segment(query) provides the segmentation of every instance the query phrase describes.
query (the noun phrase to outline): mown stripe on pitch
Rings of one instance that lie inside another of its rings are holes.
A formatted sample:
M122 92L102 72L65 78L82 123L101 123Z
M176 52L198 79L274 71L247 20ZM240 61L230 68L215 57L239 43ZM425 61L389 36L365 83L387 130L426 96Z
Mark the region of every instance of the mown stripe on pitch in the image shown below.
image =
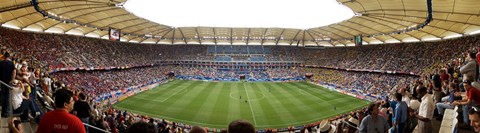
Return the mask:
M224 83L214 83L214 86L210 87L207 91L204 91L204 95L202 96L200 96L195 99L194 100L192 107L198 106L197 111L192 119L194 121L196 121L204 123L219 124L215 122L217 121L212 121L212 119L210 119L210 115L212 115L213 109L215 105L217 102L221 90L219 86L222 84L226 84Z
M281 90L282 89L289 91L289 93L285 93L286 96L290 98L287 101L291 102L293 105L293 107L297 108L298 111L296 111L302 114L303 115L298 115L299 118L304 119L310 119L314 117L313 113L320 111L310 106L304 106L302 101L303 101L305 96L295 96L292 94L299 94L299 92L294 90L298 90L298 88L291 88L282 83L274 83L274 85L279 86Z
M236 100L230 97L230 93L234 94L238 94L233 96L233 97L237 97L238 96L240 92L239 92L238 88L233 87L233 85L232 83L228 83L223 89L227 89L230 91L228 95L229 95L228 101L229 101L228 111L227 122L225 123L228 123L232 121L237 119L241 119L242 118L241 111L242 113L241 106L239 105L244 104L241 100Z
M261 122L257 122L257 127L263 125L270 125L275 124L278 122L286 122L288 121L284 116L280 115L278 111L276 111L280 108L282 108L281 106L275 107L277 108L274 107L272 102L271 102L273 99L272 93L267 90L266 87L262 86L264 87L262 88L257 85L260 83L250 83L249 85L251 86L253 90L258 93L258 91L260 91L259 93L263 93L265 98L261 99L263 100L255 101L258 102L260 105L260 107L262 111L263 112L258 114L260 115L256 115L259 119L256 120ZM261 121L264 119L265 119L265 121ZM253 111L256 111L256 109L254 108L255 110ZM292 117L294 116L290 116L288 117Z
M154 89L142 92L138 94L136 94L116 104L120 107L131 108L137 108L146 105L143 103L147 103L152 101L146 97L148 97L152 94L148 93L146 93L155 90L163 90L167 89L166 87L162 89L163 85L159 85L161 86L158 86ZM169 84L168 82L167 84Z
M244 89L242 84L234 83L234 88L238 90L238 95L239 93L242 97L242 100L239 100L238 102L240 106L240 110L239 112L241 116L241 119L243 119L247 120L252 123L254 123L253 116L249 103L246 103L243 101L247 99L246 90Z
M292 98L292 96L286 96L281 93L276 92L276 90L280 90L282 88L278 87L273 87L272 84L274 83L264 83L260 84L263 85L268 88L273 88L272 92L273 94L271 98L272 98L276 99L274 104L276 103L280 108L277 110L281 116L281 117L285 117L285 119L290 119L287 121L299 121L299 118L295 115L298 114L305 114L302 109L295 107L295 105L296 103L291 102L290 98Z
M158 86L151 90L145 91L138 94L132 95L134 96L129 97L118 103L118 105L123 105L123 101L128 101L128 103L132 103L130 102L135 101L138 99L140 101L145 101L141 99L144 98L150 95L149 94L148 92L153 91L157 92L159 90L164 90L166 89L173 84L178 85L176 84L180 84L180 82L174 82L177 80L173 80L175 81L172 81L168 83L161 85ZM136 100L131 100L134 99ZM167 87L165 87L166 85Z
M167 94L162 94L163 91L158 91L157 94L147 94L146 99L150 99L153 99L147 102L142 100L146 100L144 99L136 99L137 101L135 108L132 108L136 110L141 110L145 112L157 114L159 113L163 113L166 106L167 107L168 107L168 103L166 102L162 102L158 100L153 100L160 97L165 97L166 95ZM181 83L174 86L168 87L171 89L184 89L185 84L187 84L190 86L192 86L199 83L192 82L188 83L182 82L178 82ZM183 87L180 87L181 86ZM142 106L139 106L140 105Z
M142 108L153 109L151 108L156 108L160 107L157 105L166 105L161 101L166 100L167 97L172 97L171 95L175 94L179 94L174 92L178 92L181 91L186 88L185 87L186 84L190 86L191 85L198 84L194 82L190 82L192 83L183 83L172 86L169 87L168 90L164 91L157 91L157 93L155 94L149 94L144 98L149 99L151 100L149 101L144 101L140 104L143 104Z
M166 116L187 120L191 120L191 119L196 112L196 108L189 106L194 100L193 99L198 96L203 95L202 91L208 87L200 87L206 84L208 85L206 86L212 85L214 85L209 82L192 81L196 83L197 84L192 84L187 87L186 89L190 90L189 91L188 93L184 93L179 97L178 97L174 100L168 101L170 102L164 111L164 112L169 114Z
M326 92L332 92L332 91L326 88L313 84L307 82L303 82L299 85L303 85L311 87L311 88L317 90L315 91ZM327 97L332 98L336 98L336 97L344 94L339 93L331 93L331 95L324 95Z
M301 90L306 92L308 94L305 94L302 98L301 96L302 103L303 101L302 106L307 106L313 108L314 108L315 112L312 112L312 116L310 117L321 117L327 113L324 112L329 111L334 111L333 105L332 105L328 102L312 94L310 94L311 92L300 86L293 84L284 84L287 86L291 86L297 90Z
M296 86L296 87L308 92L318 98L322 99L323 101L327 101L334 98L329 97L325 96L333 93L331 91L327 91L320 89L316 87L306 86L302 86L302 83L288 83L295 86Z
M228 121L229 111L230 102L228 102L232 99L229 97L230 91L230 83L224 83L220 86L216 87L221 90L217 99L217 103L214 106L209 119L210 121L214 121L216 123L227 125L230 121Z

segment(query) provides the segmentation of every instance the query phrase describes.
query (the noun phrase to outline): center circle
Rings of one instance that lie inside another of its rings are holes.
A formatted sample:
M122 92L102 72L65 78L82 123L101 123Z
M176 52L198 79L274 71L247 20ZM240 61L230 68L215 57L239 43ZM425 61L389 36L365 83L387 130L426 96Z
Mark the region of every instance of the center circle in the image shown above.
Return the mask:
M241 101L245 100L252 101L257 101L261 100L265 98L265 95L262 93L256 93L259 94L263 95L259 98L247 98L247 96L245 95L239 95L238 92L232 92L229 94L230 98Z

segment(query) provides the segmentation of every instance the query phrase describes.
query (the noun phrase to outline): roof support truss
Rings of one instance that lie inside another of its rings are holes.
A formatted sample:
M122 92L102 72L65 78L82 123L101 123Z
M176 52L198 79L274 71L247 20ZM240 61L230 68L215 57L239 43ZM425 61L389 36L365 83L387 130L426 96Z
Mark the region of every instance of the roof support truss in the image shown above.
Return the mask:
M160 42L164 37L165 36L169 33L175 29L173 28L171 29L166 32L160 37L156 43L158 44L158 42Z
M286 29L283 29L279 36L278 37L276 41L275 45L279 45L278 44L281 39L283 34Z
M265 30L262 36L261 43L261 45L263 45L267 31L268 31L268 28L265 28Z
M315 39L315 37L308 31L310 30L305 30L312 38L314 42L315 42L317 46L319 46L319 42L318 44L317 39ZM304 46L305 46L305 45L304 44Z
M303 30L298 30L294 37L290 40L290 44L288 45L292 45L293 41L295 41L296 38L300 32L301 31Z
M182 36L182 40L183 40L186 45L187 43L187 41L185 37L183 32L180 27L178 28Z
M217 38L214 26L213 29L212 27L214 41L215 45L217 45Z
M198 31L198 27L193 28L195 29L196 35L197 38L200 45L202 44L201 37L200 39L201 36ZM215 43L215 45L216 45L216 44Z

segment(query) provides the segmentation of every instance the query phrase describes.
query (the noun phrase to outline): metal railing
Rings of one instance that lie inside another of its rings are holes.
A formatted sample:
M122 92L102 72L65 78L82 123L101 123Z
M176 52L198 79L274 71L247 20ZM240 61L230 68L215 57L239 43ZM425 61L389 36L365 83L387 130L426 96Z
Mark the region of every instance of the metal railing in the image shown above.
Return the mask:
M8 114L7 122L8 124L10 119L11 120L13 116L13 107L11 107L7 108L2 105L2 112L3 112L4 109L9 109ZM4 81L0 81L1 85L0 83L0 90L3 89L8 89L12 90L14 88L8 84L3 82ZM9 102L13 99L12 98L10 93L8 93L9 101L6 103L8 103L7 106L12 106L11 102ZM9 130L8 125L6 129L5 127L5 131L2 132L9 132ZM7 87L8 88L4 88L3 86ZM3 115L3 113L1 113L0 114L1 115ZM0 103L0 104L4 104L2 103ZM4 102L6 101L1 101ZM7 96L6 94L5 96ZM2 117L4 116L0 116Z
M345 124L346 124L351 127L357 130L358 130L360 129L356 126L355 126L348 122L343 120L340 121Z
M97 127L90 125L86 123L83 123L83 125L88 126L90 128L92 128L99 131L106 133L112 133L106 130L101 129ZM90 130L90 129L89 128L89 130Z

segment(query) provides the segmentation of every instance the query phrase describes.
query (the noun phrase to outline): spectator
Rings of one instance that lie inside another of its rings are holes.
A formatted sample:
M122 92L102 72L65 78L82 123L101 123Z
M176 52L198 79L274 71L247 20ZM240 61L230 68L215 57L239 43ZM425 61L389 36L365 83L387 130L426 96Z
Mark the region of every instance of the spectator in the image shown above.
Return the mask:
M403 133L405 132L408 113L408 109L407 104L403 101L402 100L402 94L398 93L395 93L395 99L397 102L396 106L394 111L395 119L393 126L393 128L395 131L395 133Z
M228 133L254 133L256 132L254 126L249 122L245 120L235 120L231 122L228 127Z
M443 118L444 110L447 109L453 109L454 107L453 103L455 99L461 99L461 95L456 84L452 83L450 83L449 91L449 95L443 98L442 97L442 101L436 104L436 107L440 115L439 119L440 118Z
M468 116L471 121L470 124L474 129L477 133L479 133L480 131L480 107L478 106L474 106L470 109L469 110L469 116Z
M320 131L320 133L335 133L337 128L335 128L337 127L331 124L330 123L328 120L324 120L320 123L319 128L320 129L316 129Z
M468 126L469 121L468 116L468 110L472 107L477 105L478 103L475 101L480 101L480 90L477 89L472 86L470 81L467 80L463 82L463 85L465 89L467 92L467 98L465 99L455 101L451 104L456 105L463 105L463 118L464 125L460 126L463 128L467 128Z
M421 87L417 89L418 96L421 98L421 103L419 107L419 114L416 114L415 117L416 118L418 119L418 127L419 133L431 133L432 131L432 123L431 121L433 117L433 114L435 106L433 102L433 98L432 95L427 93L427 88L425 87Z
M373 103L369 105L368 108L369 115L364 118L363 119L360 124L359 129L359 133L378 133L376 132L383 133L387 133L389 128L390 128L386 119L378 115L379 111L379 107L378 104Z
M23 133L23 126L21 125L21 121L19 120L15 120L13 117L10 121L9 119L8 128L10 131L10 133Z
M467 52L469 53L466 53L466 61L468 61L467 64L466 64L460 68L460 72L463 76L464 79L469 81L471 82L476 81L477 76L478 72L478 65L476 61L476 53L471 52Z
M37 130L40 133L64 132L73 133L86 133L86 131L82 122L79 118L75 116L68 113L69 112L73 110L74 105L73 94L71 91L64 89L60 89L55 92L54 96L56 109L53 111L48 112L42 117Z
M28 121L29 119L29 113L31 113L34 118L35 116L34 108L33 104L29 98L29 96L25 91L24 85L18 80L13 80L11 84L13 88L12 89L11 91L12 95L12 106L14 110L13 111L14 114L21 114L21 116L20 116L22 121Z
M157 130L156 130L154 125L149 123L143 122L138 122L136 123L135 123L131 126L127 128L126 133L157 133Z
M189 133L207 133L204 129L198 126L193 126Z
M81 93L80 92L79 97L80 99L74 103L74 107L73 110L77 117L84 123L89 123L89 119L90 117L91 111L89 103L87 103L85 94ZM86 132L88 133L88 131L89 131L87 126L85 126Z
M442 70L438 70L438 73L433 74L432 79L433 91L434 100L434 104L438 103L441 100L442 96L442 92L441 94L442 88L441 90L442 84L441 76L440 75L442 74Z
M17 73L14 65L8 52L5 52L3 56L4 60L0 61L0 81L1 81L6 84L12 83L11 82L12 80L16 78L16 73ZM2 107L1 116L8 116L11 107L10 104L10 91L11 89L7 87L3 84L1 84L0 87L1 90L0 95L1 99L0 97Z

